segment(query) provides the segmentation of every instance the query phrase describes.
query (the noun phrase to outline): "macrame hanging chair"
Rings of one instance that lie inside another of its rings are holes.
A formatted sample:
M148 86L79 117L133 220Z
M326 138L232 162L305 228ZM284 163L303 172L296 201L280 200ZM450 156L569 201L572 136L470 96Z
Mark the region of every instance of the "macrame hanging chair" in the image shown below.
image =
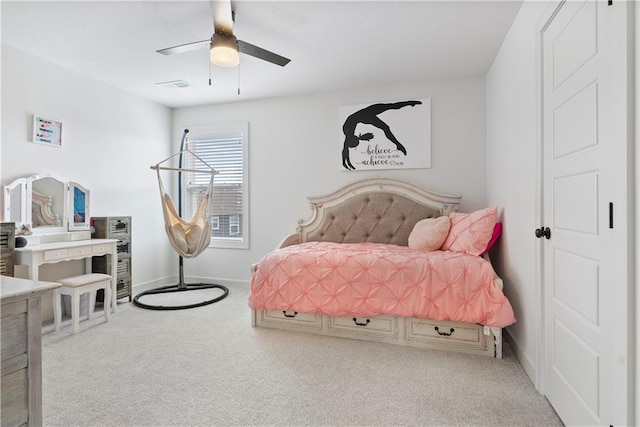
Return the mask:
M179 255L179 283L141 292L134 297L133 303L142 308L157 310L175 310L199 307L217 302L225 298L229 293L229 289L222 285L207 283L185 284L183 258L193 258L201 254L209 245L211 238L212 227L206 216L206 212L213 189L214 176L217 172L204 161L194 153L184 146L189 131L185 128L182 139L180 152L151 167L156 170L162 205L166 233L172 246ZM182 172L205 173L211 176L206 192L200 201L192 219L188 221L182 218ZM220 289L223 293L215 298L184 305L156 305L143 302L139 299L147 295L164 294L214 288ZM178 211L169 194L165 189L160 174L161 170L177 171L179 184L178 191ZM188 169L181 167L184 153L188 153L205 165L207 169ZM180 156L179 167L175 168L160 165L177 156Z
M165 229L171 243L176 252L181 256L185 258L192 258L197 256L207 248L210 242L211 236L211 225L206 217L206 212L213 184L214 174L212 173L208 189L204 196L200 201L193 218L189 221L184 220L177 211L169 194L165 191L160 174L160 170L158 167L157 172L162 202L163 213L165 224Z

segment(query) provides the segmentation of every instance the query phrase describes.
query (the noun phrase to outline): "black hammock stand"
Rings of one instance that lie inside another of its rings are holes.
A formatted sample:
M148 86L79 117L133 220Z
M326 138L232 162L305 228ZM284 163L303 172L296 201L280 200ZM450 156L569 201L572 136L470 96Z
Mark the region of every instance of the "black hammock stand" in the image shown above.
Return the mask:
M223 285L208 283L194 283L186 284L184 278L184 258L179 254L179 281L177 284L165 286L141 292L134 297L133 302L136 306L147 309L156 310L177 310L195 308L215 303L227 297L229 293L229 289ZM220 289L224 292L215 298L191 304L183 305L159 305L147 304L140 301L140 298L147 295L152 295L190 291L194 290L213 289ZM182 174L184 146L189 129L185 129L182 137L179 156L178 179L178 214L182 217Z

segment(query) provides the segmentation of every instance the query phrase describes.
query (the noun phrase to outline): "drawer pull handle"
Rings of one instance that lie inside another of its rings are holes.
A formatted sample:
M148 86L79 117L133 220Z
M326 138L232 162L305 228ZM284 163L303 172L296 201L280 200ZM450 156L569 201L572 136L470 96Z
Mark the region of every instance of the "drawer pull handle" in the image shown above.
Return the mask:
M283 311L283 315L287 318L293 318L299 313L294 311L293 314L287 314L287 312L285 311Z
M356 326L360 326L363 327L367 326L370 322L370 318L369 320L367 317L366 322L362 323L358 323L357 318L355 317L352 319Z
M455 331L454 328L450 328L450 332L440 332L438 326L435 326L434 328L437 333L441 336L451 336L454 332Z

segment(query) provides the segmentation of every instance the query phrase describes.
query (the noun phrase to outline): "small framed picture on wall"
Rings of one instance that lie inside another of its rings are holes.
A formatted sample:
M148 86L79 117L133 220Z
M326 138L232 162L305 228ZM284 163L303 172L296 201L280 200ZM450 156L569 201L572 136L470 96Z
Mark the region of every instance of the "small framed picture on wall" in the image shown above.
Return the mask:
M33 135L32 142L52 146L61 147L62 141L61 137L62 133L62 122L58 120L37 115L33 115Z

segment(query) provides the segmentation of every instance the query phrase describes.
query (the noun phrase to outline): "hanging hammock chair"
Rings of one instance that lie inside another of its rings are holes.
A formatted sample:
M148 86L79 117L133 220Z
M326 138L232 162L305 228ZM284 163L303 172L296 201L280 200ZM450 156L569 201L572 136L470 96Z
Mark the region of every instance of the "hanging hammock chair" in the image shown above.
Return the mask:
M192 258L197 256L207 248L211 239L211 225L206 217L206 212L213 186L215 172L212 170L210 179L207 191L201 200L191 220L189 221L184 220L177 211L171 198L164 188L160 173L160 168L156 168L161 197L165 226L165 230L173 247L179 255L185 258Z
M166 232L172 246L179 255L179 283L141 292L134 297L133 302L137 307L156 310L175 310L193 308L214 303L224 299L229 293L229 289L222 285L208 283L186 284L184 280L184 271L183 258L194 258L203 252L209 245L211 238L212 228L210 223L207 219L206 212L213 189L214 176L217 172L202 159L184 146L189 130L185 129L182 139L180 152L151 167L156 170L161 199ZM182 183L181 176L182 172L205 173L211 176L205 193L200 201L192 219L188 221L182 218ZM222 294L212 299L184 305L155 305L141 302L140 298L146 295L162 294L195 290L209 289L216 288L222 290ZM178 171L178 207L177 211L170 196L165 189L160 174L160 170ZM206 169L189 169L181 167L184 153L188 153L205 165ZM179 155L180 159L178 168L163 166L159 165Z

